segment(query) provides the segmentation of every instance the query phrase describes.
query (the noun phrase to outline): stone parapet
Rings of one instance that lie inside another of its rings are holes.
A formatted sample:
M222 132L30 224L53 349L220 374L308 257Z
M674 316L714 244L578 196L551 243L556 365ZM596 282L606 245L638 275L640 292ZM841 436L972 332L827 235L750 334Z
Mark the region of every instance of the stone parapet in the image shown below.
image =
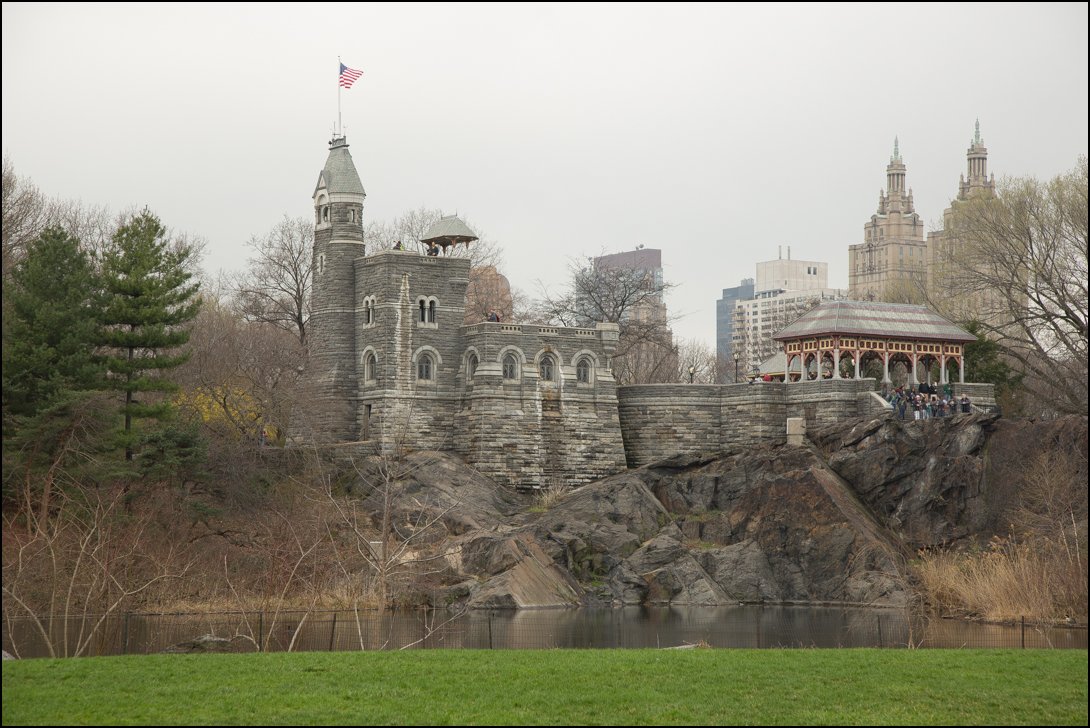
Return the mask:
M955 395L959 400L963 394L969 397L971 405L980 411L988 413L999 412L999 407L995 397L995 388L993 384L987 383L955 383L951 385Z
M629 467L639 467L676 454L725 451L755 443L785 439L785 423L788 418L799 418L806 428L815 428L845 419L884 410L880 398L874 397L875 380L828 380L798 383L766 382L720 385L661 384L624 386L617 389L619 417Z
M721 409L721 385L651 384L618 387L617 392L620 425L629 467L638 467L675 454L705 451L713 452L720 450Z

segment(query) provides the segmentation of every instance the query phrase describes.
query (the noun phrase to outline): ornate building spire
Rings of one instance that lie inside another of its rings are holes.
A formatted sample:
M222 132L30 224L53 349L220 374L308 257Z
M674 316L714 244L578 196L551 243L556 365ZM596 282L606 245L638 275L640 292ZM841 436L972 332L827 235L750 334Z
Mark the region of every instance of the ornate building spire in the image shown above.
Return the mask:
M906 176L906 168L900 155L899 148L899 139L895 136L893 155L887 168L887 194L890 204L890 209L911 212L911 205L907 203L905 180Z
M988 178L987 167L987 149L984 145L981 137L979 119L975 123L973 140L967 152L967 174L961 178L959 185L958 199L964 200L970 196L985 191L990 193L994 191L994 179Z

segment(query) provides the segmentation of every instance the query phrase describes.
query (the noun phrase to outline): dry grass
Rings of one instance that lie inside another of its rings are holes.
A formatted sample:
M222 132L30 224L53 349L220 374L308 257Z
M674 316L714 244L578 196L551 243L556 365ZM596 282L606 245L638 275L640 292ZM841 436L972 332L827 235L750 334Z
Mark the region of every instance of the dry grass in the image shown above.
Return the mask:
M534 497L534 505L531 509L531 512L544 512L562 501L569 494L570 489L561 484L553 484L538 491Z
M1012 621L1024 617L1036 621L1062 621L1070 617L1085 623L1087 614L1087 577L1085 569L1080 566L1077 554L1054 542L1019 543L995 539L986 551L973 553L941 552L924 554L914 568L928 603L943 614L978 617L990 621ZM1085 560L1085 540L1081 549Z
M992 621L1010 621L1023 617L1038 621L1087 621L1087 469L1086 456L1076 448L1053 446L1027 462L1015 476L1016 497L1007 510L1011 536L993 539L983 551L958 552L948 551L922 554L915 570L927 602L942 613L977 617Z

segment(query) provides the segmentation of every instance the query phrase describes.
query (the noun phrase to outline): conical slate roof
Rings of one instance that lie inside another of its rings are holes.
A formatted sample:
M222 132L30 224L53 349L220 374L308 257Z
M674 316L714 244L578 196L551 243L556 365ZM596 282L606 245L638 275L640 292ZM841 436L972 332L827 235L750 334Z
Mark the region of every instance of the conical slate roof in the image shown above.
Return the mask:
M456 215L442 217L428 228L420 242L425 243L433 242L443 247L460 243L467 243L478 240L478 236Z
M328 194L356 194L365 196L366 194L348 149L348 145L344 137L340 137L331 141L330 150L325 166L320 174L315 190L315 194L324 186Z
M781 340L835 334L891 338L922 339L948 341L975 341L976 337L926 307L907 304L855 301L836 301L823 303L807 312L783 329L773 335L772 339Z

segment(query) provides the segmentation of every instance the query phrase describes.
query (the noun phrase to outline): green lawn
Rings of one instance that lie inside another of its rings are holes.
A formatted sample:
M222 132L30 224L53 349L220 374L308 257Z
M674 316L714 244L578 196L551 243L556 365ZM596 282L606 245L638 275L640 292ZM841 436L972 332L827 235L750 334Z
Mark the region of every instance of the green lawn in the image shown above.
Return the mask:
M7 661L3 663L3 724L259 724L646 724L1087 724L1087 651L925 650L707 650L434 651L225 655L155 655L56 660Z

